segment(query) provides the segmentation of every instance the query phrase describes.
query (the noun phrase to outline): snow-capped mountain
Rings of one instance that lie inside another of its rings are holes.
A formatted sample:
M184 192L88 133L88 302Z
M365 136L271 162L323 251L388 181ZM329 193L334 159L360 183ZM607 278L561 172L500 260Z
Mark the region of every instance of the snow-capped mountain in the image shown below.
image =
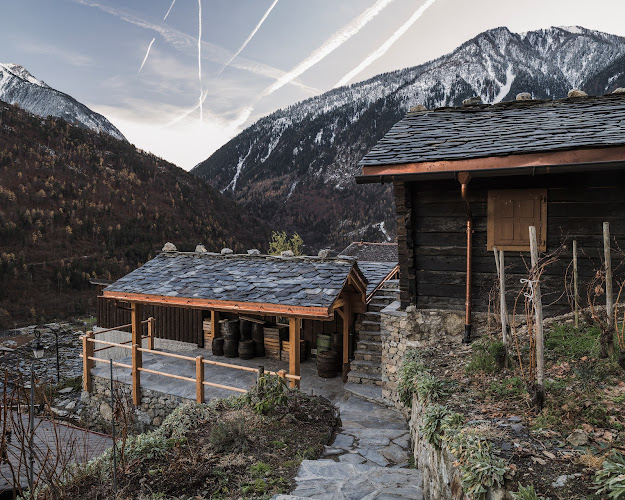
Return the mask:
M276 226L300 232L306 242L315 247L325 245L340 246L347 240L374 238L383 241L394 236L394 212L389 186L355 186L354 176L358 174L357 162L413 105L422 104L429 108L460 105L463 99L478 95L487 103L513 99L518 92L531 92L534 98L563 98L571 88L582 88L592 95L599 95L625 85L625 38L577 27L556 27L524 33L512 33L506 27L489 30L468 41L451 53L425 64L379 75L366 81L335 89L264 117L241 133L196 167L193 172L236 199Z
M18 105L23 109L33 114L43 117L52 116L63 119L70 123L98 132L103 132L121 140L126 140L121 132L115 127L103 116L93 111L70 96L52 88L42 81L36 78L20 65L14 64L0 64L0 100Z

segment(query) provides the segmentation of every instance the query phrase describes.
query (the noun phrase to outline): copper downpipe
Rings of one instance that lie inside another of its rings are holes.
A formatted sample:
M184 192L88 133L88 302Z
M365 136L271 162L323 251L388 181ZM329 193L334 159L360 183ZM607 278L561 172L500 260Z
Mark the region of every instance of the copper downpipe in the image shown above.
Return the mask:
M470 343L471 339L472 321L471 295L472 273L472 243L473 225L471 208L467 197L468 187L468 183L472 176L467 172L462 172L458 175L458 179L461 183L461 195L462 199L465 203L466 220L466 232L467 236L466 251L466 287L465 310L465 327L463 343Z

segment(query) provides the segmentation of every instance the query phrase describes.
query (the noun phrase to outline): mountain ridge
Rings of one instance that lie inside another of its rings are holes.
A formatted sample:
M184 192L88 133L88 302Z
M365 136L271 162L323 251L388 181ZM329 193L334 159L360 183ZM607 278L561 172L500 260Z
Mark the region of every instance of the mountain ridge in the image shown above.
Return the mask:
M417 66L389 72L327 92L274 112L251 125L191 171L276 226L299 233L312 248L327 246L339 248L350 240L369 239L387 241L394 236L394 210L389 186L355 186L354 177L358 172L357 162L414 104L422 104L429 108L460 105L465 98L478 95L486 104L513 99L517 93L530 91L535 98L547 99L562 98L573 87L588 87L597 95L625 85L625 38L580 27L554 27L522 33L513 33L507 28L501 27L484 32L465 42L450 53Z
M71 96L48 85L35 77L24 67L13 63L0 63L0 99L10 104L17 105L21 108L33 114L44 118L51 116L63 119L68 122L93 131L106 133L119 140L126 140L123 134L101 114L95 112Z

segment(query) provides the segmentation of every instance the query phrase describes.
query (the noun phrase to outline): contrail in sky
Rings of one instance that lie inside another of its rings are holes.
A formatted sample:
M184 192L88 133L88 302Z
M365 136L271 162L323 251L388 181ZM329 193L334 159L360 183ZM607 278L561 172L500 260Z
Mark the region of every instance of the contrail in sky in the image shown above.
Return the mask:
M408 21L401 26L388 40L373 52L355 68L348 73L340 80L336 83L334 87L339 87L345 85L354 77L370 65L376 60L385 54L396 41L417 21L430 6L434 4L436 0L427 0L411 17Z
M244 49L253 37L264 22L272 10L278 2L278 0L274 0L271 5L260 20L256 26L237 51L222 67L217 74L221 74L224 70Z
M149 44L146 53L139 70L139 74L144 66L144 65L147 60L148 56L150 52L151 47L155 40L155 38L153 38Z
M172 9L174 5L176 0L173 0L166 14L163 19L163 21L166 20Z
M281 77L263 92L262 97L269 95L289 83L330 54L357 33L380 12L394 0L377 0L375 4L366 10L360 15L334 34L308 57L294 68Z
M200 123L203 119L203 98L202 77L201 54L201 47L202 25L202 5L201 0L198 0L198 74L200 85L200 95L199 99L200 117Z

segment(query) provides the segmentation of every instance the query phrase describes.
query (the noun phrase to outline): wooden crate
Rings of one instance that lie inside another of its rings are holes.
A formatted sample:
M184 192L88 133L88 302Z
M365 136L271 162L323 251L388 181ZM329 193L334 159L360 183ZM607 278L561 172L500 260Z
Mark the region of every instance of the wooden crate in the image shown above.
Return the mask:
M288 340L289 336L289 331L288 327L280 326L274 326L270 327L263 327L264 335L264 339L284 340Z
M289 361L289 351L290 343L287 341L283 341L281 346L280 357L281 361ZM300 340L300 362L306 361L307 357L308 343L304 340Z

